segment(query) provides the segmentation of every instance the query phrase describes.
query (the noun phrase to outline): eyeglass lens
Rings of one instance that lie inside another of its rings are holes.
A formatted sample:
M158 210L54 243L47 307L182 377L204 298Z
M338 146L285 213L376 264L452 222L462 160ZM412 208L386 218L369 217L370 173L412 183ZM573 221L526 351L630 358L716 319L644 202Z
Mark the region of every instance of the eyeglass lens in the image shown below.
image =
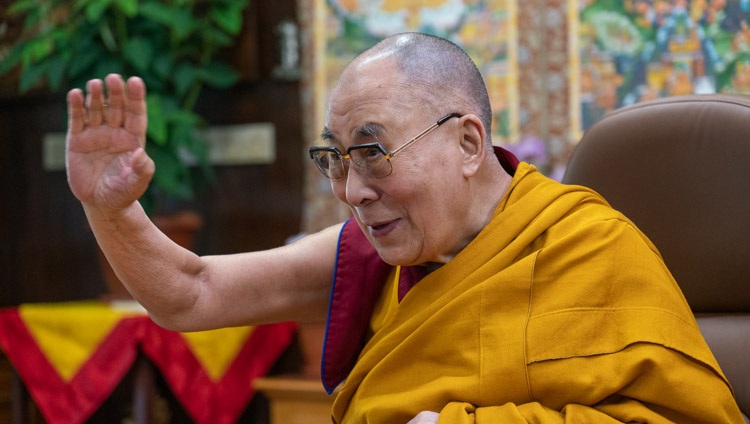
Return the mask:
M434 124L390 153L379 143L371 143L350 147L344 156L338 149L331 147L311 147L309 151L311 157L321 172L328 178L336 180L344 178L347 171L345 161L352 163L359 173L365 176L377 178L385 177L391 174L392 168L389 158L395 156L396 154L428 134L451 118L463 116L457 113L452 113L442 117Z
M367 146L363 145L349 149L348 160L356 168L358 172L364 175L377 178L381 178L389 175L392 169L390 164L381 148L377 146ZM344 161L348 159L336 151L328 150L320 150L313 153L313 159L317 166L328 178L335 179L340 179L344 176L346 169Z

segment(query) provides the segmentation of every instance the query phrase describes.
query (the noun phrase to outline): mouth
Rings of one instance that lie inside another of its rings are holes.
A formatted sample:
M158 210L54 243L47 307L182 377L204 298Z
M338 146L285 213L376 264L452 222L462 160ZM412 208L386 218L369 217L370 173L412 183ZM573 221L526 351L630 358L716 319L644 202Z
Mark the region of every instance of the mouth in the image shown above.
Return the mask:
M369 230L371 235L375 237L381 237L386 235L390 233L395 227L397 220L392 221L373 223L372 225L368 225Z

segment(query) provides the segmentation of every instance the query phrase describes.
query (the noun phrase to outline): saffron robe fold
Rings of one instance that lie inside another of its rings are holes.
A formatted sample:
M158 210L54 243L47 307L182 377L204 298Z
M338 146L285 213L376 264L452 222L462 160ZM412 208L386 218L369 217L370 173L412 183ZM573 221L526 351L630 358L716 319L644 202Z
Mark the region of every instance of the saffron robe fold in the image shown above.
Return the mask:
M367 293L357 296L359 279L335 279L324 362L324 375L344 334L363 334L374 304L373 293L384 296L381 308L388 313L380 328L367 339L334 404L333 417L335 423L405 423L423 410L440 411L439 423L526 423L620 422L739 423L743 422L729 385L701 335L691 311L654 245L629 221L590 189L559 184L539 174L532 165L521 163L490 224L450 262L421 279L399 302L397 290L382 290L388 275L405 277L404 272L376 272L377 283L367 282ZM347 255L357 249L339 251L338 266L361 260ZM356 224L349 223L342 232L342 242L356 229ZM359 340L350 340L357 352Z

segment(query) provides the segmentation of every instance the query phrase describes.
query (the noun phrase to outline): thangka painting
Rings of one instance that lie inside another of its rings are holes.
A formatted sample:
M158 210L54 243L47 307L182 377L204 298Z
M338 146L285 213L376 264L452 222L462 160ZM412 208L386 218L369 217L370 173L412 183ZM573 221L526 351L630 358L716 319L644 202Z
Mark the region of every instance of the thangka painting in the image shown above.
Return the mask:
M495 143L505 143L516 139L518 118L517 70L516 49L516 0L389 0L369 1L347 0L327 0L323 30L325 42L324 64L317 69L324 71L325 79L317 80L327 88L318 92L327 99L328 91L332 86L345 65L358 54L389 35L402 32L415 31L436 35L449 39L465 49L475 62L484 76L494 113L493 138Z
M578 46L571 58L580 61L571 68L578 67L578 90L581 124L583 131L610 110L653 98L695 93L731 92L750 93L750 0L577 0L570 0L578 10Z

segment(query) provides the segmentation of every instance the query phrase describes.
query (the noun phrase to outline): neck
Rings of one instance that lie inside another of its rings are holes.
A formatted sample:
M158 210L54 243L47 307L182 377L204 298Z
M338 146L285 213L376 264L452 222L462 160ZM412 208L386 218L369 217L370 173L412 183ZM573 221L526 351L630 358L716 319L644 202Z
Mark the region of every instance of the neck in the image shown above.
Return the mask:
M491 221L493 217L498 205L507 192L512 182L512 178L502 167L493 155L481 173L477 175L475 187L474 198L478 200L474 207L477 212L473 218L476 226L476 231L473 238Z
M489 224L493 217L498 205L508 190L513 178L505 171L496 159L492 157L493 162L487 166L470 180L467 186L466 198L468 207L462 209L462 220L466 222L466 226L463 231L464 237L454 246L454 250L445 254L434 262L430 262L423 265L431 272L449 261L458 254L475 239L478 234Z

